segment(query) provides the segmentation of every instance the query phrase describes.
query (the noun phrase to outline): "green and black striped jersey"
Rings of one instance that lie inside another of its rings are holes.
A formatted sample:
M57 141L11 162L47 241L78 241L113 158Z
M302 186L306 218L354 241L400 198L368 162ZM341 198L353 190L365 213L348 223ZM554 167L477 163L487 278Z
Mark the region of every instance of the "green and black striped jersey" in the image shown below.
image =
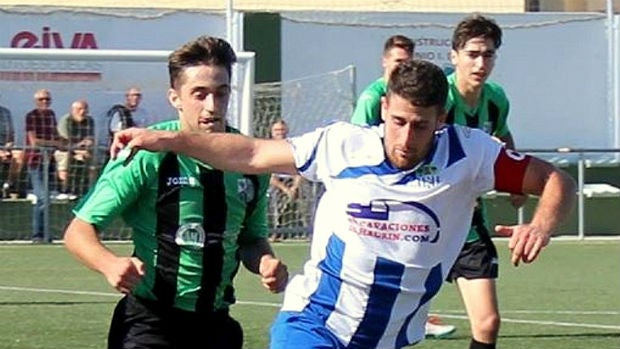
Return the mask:
M498 138L504 137L510 133L507 122L509 110L509 102L502 87L496 83L488 81L483 85L481 95L477 105L472 108L464 101L456 86L456 74L452 73L447 78L449 85L449 91L446 103L447 123L463 125L483 130L487 133ZM478 200L478 205L475 211L472 221L472 225L466 241L470 242L479 240L481 235L488 235L489 231L487 226L486 208L482 200Z
M452 123L480 129L496 137L503 137L509 133L509 129L507 123L507 119L509 111L509 102L502 87L496 83L488 81L483 85L481 95L477 105L472 108L464 101L456 86L456 76L453 72L447 78L449 85L449 92L446 104L447 118L446 122L452 124Z
M245 175L238 173L220 171L191 158L173 153L154 153L140 150L126 167L121 159L109 162L95 185L74 211L77 217L96 226L100 231L120 215L132 230L132 237L135 248L134 253L146 266L146 275L133 292L136 296L188 311L208 312L225 309L235 301L232 281L239 267L238 244L268 237L267 216L267 191L269 183L269 175ZM156 129L179 130L179 121L168 121L151 126ZM238 133L236 129L228 128L226 132Z

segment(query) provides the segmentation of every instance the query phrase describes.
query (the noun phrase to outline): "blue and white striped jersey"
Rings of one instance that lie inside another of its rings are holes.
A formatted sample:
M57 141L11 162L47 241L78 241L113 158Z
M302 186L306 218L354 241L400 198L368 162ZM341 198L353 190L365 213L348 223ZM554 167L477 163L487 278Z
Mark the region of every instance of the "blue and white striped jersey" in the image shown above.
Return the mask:
M501 144L480 131L461 126L448 126L437 132L434 146L427 159L413 169L404 171L393 167L386 158L382 144L383 127L357 127L347 123L336 123L307 134L290 139L299 171L306 179L323 182L326 190L317 209L309 261L304 266L303 273L292 278L286 290L282 312L311 312L340 343L343 348L399 348L420 341L424 336L424 327L430 300L437 292L461 249L468 231L476 198L495 187L520 191L524 171L523 156L503 149ZM498 186L495 182L498 167L515 167L514 178ZM305 348L302 342L296 348Z

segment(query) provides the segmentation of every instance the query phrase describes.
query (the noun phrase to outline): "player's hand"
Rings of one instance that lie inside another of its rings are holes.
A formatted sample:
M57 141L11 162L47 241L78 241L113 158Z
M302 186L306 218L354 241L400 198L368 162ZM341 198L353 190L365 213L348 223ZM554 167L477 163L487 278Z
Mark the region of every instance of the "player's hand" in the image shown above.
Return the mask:
M519 208L523 206L527 200L529 196L526 194L510 194L509 199L508 199L511 204L514 208Z
M112 159L116 159L119 153L126 148L132 150L124 162L128 163L138 150L142 149L155 152L167 150L166 146L166 141L174 136L176 132L171 131L151 130L143 128L131 128L123 130L117 131L114 136L110 149L110 156Z
M282 292L286 286L288 279L288 273L287 266L277 259L269 255L265 255L260 259L259 272L261 277L261 281L264 287L274 293Z
M530 263L534 261L542 250L550 241L550 234L542 231L536 227L530 224L525 224L521 225L508 226L498 225L495 227L495 231L498 235L503 236L510 237L509 244L508 246L511 252L511 261L514 266L518 266L521 260L525 263Z
M109 284L120 292L126 294L130 293L133 288L140 282L145 273L145 266L137 257L119 257L116 261L107 268L103 273Z

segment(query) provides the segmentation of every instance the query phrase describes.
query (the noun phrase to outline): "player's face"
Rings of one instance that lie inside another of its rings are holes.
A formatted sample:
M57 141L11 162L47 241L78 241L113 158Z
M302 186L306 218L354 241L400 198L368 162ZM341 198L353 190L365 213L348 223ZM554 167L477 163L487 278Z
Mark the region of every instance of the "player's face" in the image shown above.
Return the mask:
M384 55L382 61L382 65L384 69L384 76L386 80L394 69L400 62L405 61L411 58L408 52L404 49L397 47L393 47L388 51Z
M384 148L389 161L397 168L405 170L413 168L426 157L432 146L436 129L438 129L443 121L444 115L440 113L442 109L436 106L428 107L421 107L413 105L407 100L397 95L393 94L389 96L383 97L382 102L383 115L385 126Z
M457 76L457 80L461 83L474 88L482 86L490 75L495 65L496 53L495 45L491 39L486 39L478 36L467 41L463 48L451 51L451 60L454 65Z
M178 111L181 126L183 130L212 132L224 132L226 124L226 113L231 92L230 77L225 67L210 65L199 65L185 68L182 76L177 83L176 88L169 89L168 96L170 102Z

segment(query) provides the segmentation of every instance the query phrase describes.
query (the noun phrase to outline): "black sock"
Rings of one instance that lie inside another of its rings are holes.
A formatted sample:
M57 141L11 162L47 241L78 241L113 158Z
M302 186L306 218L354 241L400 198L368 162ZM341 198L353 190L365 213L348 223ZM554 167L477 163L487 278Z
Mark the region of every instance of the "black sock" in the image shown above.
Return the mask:
M469 349L496 349L496 344L494 343L485 343L479 342L472 338L471 342L470 343Z

